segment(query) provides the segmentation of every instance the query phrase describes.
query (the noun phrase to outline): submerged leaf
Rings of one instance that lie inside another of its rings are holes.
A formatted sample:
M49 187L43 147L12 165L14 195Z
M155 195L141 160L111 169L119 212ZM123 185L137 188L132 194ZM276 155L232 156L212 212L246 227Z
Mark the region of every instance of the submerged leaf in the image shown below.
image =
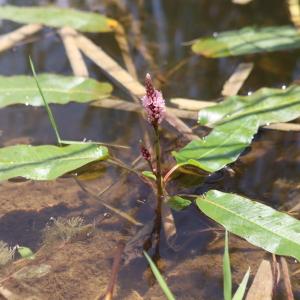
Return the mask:
M12 277L18 280L26 280L36 278L34 279L40 278L48 274L51 270L51 266L46 264L41 264L39 265L33 265L25 266L16 272L12 274Z
M98 13L85 12L68 8L61 8L52 6L36 7L24 7L8 5L0 6L0 19L4 19L20 23L36 23L51 27L63 27L67 26L83 32L105 32L110 31L117 26L117 21L106 17Z
M25 259L33 259L35 258L34 254L30 248L22 246L17 246L17 250L21 257Z
M241 122L238 120L223 124L214 128L210 134L202 139L194 140L188 144L178 152L174 152L172 153L176 159L177 163L183 165L192 165L202 169L208 172L214 172L221 169L230 163L234 162L245 148L249 145L258 129L258 120L255 118L248 118Z
M3 180L20 176L30 179L39 180L49 180L54 179L72 170L74 170L86 164L96 160L102 160L108 158L108 151L106 147L94 145L95 144L77 144L64 147L60 147L49 145L38 146L24 145L19 145L2 148L0 150L0 180Z
M191 205L192 202L190 200L182 198L183 197L177 196L173 196L168 199L168 205L173 209L177 211L180 211L184 209L190 205Z
M300 221L286 214L277 211L272 208L244 197L238 195L225 193L215 190L211 190L202 197L196 200L197 205L201 211L209 217L222 225L229 231L245 239L252 244L272 253L279 255L291 256L300 261Z
M261 28L253 27L247 27L242 29L218 33L215 34L211 37L207 37L198 39L193 43L192 48L193 51L198 54L213 58L242 55L246 54L257 53L300 48L300 36L299 32L295 27L289 26L279 26L275 27L265 27Z
M37 76L38 81L47 100L48 104L52 103L65 104L71 101L76 101L81 103L88 102L92 100L100 99L109 96L112 90L112 86L108 83L102 83L90 78L67 76L52 74L42 74ZM20 75L16 76L0 76L0 107L3 107L14 104L23 104L35 106L43 106L43 101L33 77Z

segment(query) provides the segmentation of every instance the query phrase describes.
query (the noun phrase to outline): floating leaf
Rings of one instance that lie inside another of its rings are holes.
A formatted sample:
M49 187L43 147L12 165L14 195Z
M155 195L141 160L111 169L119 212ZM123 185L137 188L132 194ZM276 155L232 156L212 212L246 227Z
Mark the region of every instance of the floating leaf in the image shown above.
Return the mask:
M3 180L15 177L20 176L30 179L39 180L49 180L54 179L70 171L78 168L93 161L106 159L108 156L108 151L106 147L100 146L93 144L75 144L64 147L60 147L49 145L38 146L24 145L19 145L2 148L0 150L0 180Z
M155 181L156 179L156 175L151 171L142 171L143 176L144 176Z
M248 96L234 96L228 97L223 101L213 106L200 110L198 120L201 125L205 125L214 126L221 123L227 123L235 120L239 120L241 124L245 118L252 117L259 119L259 125L261 126L272 123L285 122L292 120L300 116L300 86L292 85L285 89L263 88Z
M277 211L263 204L259 203L238 195L225 193L215 190L211 190L202 197L196 200L197 205L201 211L209 217L222 225L229 231L245 239L252 244L272 253L279 255L291 256L300 261L300 221L286 214Z
M52 6L34 7L23 7L17 6L5 5L0 7L0 19L4 19L20 23L24 23L28 24L33 23L42 24L51 27L71 27L77 30L85 32L106 32L110 31L117 26L117 21L106 17L98 13L85 12L68 8L60 8Z
M198 39L193 43L192 48L193 51L198 54L213 58L241 55L255 53L267 52L290 49L295 49L300 48L300 36L299 32L295 27L289 26L279 26L275 27L265 27L261 28L253 27L247 27L242 29L218 33L215 34L211 37L207 37Z
M193 165L209 172L214 172L235 161L246 147L250 144L251 140L258 130L259 126L267 125L272 123L285 122L292 120L300 116L300 86L293 85L285 89L277 89L263 88L249 96L234 96L228 97L221 103L200 110L199 115L199 124L214 127L211 133L203 139L195 140L191 142L177 153L174 153L177 163Z
M17 250L21 257L25 259L33 259L35 258L34 254L30 248L21 246L17 246Z
M42 74L37 76L38 81L49 104L52 103L65 104L71 101L76 101L82 103L97 99L100 99L109 96L112 90L112 86L107 83L102 83L90 78L67 76L52 74ZM2 107L14 104L23 104L35 106L40 106L44 105L35 81L33 77L20 75L22 76L8 76L10 77L0 76L0 107Z
M258 131L258 120L255 118L245 118L242 123L238 120L220 125L214 128L210 134L202 139L194 140L188 144L178 152L174 152L172 153L175 157L178 164L185 165L192 165L202 169L208 172L214 172L221 169L228 164L233 162L238 158L241 153L251 142L255 133Z
M173 209L177 211L180 211L184 209L190 205L191 205L192 202L190 200L182 198L183 197L177 196L173 196L168 199L168 205Z

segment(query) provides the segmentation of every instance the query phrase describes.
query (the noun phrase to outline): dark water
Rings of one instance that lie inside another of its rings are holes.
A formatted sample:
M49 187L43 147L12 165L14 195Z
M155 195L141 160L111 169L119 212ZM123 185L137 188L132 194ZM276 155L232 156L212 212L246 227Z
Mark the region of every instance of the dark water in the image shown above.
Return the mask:
M300 50L244 56L235 58L209 59L194 55L188 46L182 44L203 35L211 35L216 32L240 28L253 25L262 26L291 24L285 1L275 0L260 1L256 0L245 6L233 5L230 1L206 0L154 0L152 1L116 1L124 4L123 9L109 1L6 1L6 3L18 5L40 5L50 3L76 8L100 11L118 20L123 20L132 46L132 55L141 81L146 72L150 71L154 77L163 79L161 88L166 98L181 97L208 100L219 99L223 84L240 62L254 62L254 69L242 88L241 93L246 94L263 86L276 87L290 84L300 77ZM203 192L210 188L217 188L224 191L233 192L266 202L276 208L289 207L288 200L295 204L299 198L300 168L299 159L300 133L286 133L264 130L257 135L251 151L233 166L236 175L230 176L222 173L217 181L208 180L202 185L196 186L194 192ZM72 103L62 107L58 105L52 107L62 135L65 139L81 140L85 138L106 142L115 142L132 146L134 154L138 154L138 141L142 134L136 114L95 108L85 105ZM0 75L30 74L28 55L32 57L38 72L50 72L71 75L72 72L59 36L51 29L43 31L38 37L36 42L21 45L0 55ZM0 128L2 132L0 139L2 145L11 140L26 138L33 144L55 143L55 138L44 109L21 106L14 106L0 110ZM184 257L204 254L207 240L212 238L209 233L190 242L178 252L174 253L163 242L160 251L162 258L174 262L182 262ZM200 218L197 211L192 208L180 213L175 213L176 223L183 233L179 243L187 240L186 232L204 227L210 222L204 218ZM138 262L130 270L121 271L120 283L122 288L146 290L152 284L151 280L136 281L135 274L141 275L145 267L145 262ZM126 16L131 16L141 27L141 38L155 61L151 66L134 47L134 36L130 22L126 21ZM108 34L90 36L115 59L122 64L122 58L115 40ZM215 289L215 295L208 291L206 296L221 299L222 291L221 274L215 274L211 279L209 290ZM109 80L90 61L86 60L91 76L99 80ZM10 22L2 22L1 33L9 32L19 26ZM187 275L191 282L195 277L203 281L203 275L191 274ZM169 71L182 62L184 62L180 68L169 76ZM126 97L122 91L115 87L114 94ZM146 219L150 210L146 209L139 214ZM126 272L131 275L130 279L126 276ZM195 281L194 288L199 288ZM134 156L127 159L132 160Z

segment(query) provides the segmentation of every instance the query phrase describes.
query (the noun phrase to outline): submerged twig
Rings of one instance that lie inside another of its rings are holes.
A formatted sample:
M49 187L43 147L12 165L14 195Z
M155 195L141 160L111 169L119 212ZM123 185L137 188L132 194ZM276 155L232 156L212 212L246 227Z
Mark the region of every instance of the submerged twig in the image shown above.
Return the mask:
M247 294L246 299L247 300L255 300L259 299L268 300L272 300L273 291L274 287L274 273L272 270L272 266L269 260L262 260L262 261L259 267L255 276L252 284Z
M294 299L290 277L287 263L285 258L281 256L280 259L282 272L283 278L284 283L285 291L287 298L285 299L290 300L294 300Z
M80 51L77 46L76 39L77 32L72 28L68 27L64 27L58 31L62 39L66 52L68 58L72 68L74 75L79 76L87 77L89 76L87 68Z
M124 111L141 113L143 112L142 108L139 104L119 99L112 99L106 98L108 99L103 99L95 101L91 103L91 106L94 106L104 108L120 110ZM168 112L169 111L177 117L180 118L193 120L197 120L198 116L197 117L197 113L192 111L167 107Z
M117 42L121 50L121 53L123 57L124 63L125 61L126 68L130 74L133 78L137 79L137 74L135 66L131 56L130 51L129 45L127 40L125 31L123 26L119 23L118 24L114 29L115 35L115 37Z
M20 42L24 40L28 37L42 30L43 26L39 24L30 24L21 27L14 31L4 35L0 36L0 52L4 51L11 48L15 46Z
M122 257L122 254L125 247L125 245L123 242L119 242L115 253L113 263L111 276L108 284L107 289L104 295L96 298L98 300L111 300L113 299L113 295L114 289L117 279L118 274L120 269Z
M95 141L75 141L65 140L61 140L61 144L71 145L72 144L92 144L105 146L113 148L116 148L129 149L132 147L128 146L115 144L99 142Z
M103 206L109 210L113 212L120 217L124 219L137 226L142 226L144 225L133 218L133 217L122 211L102 201L99 201L99 204ZM99 200L99 196L89 190L74 176L75 177L73 177L75 181L80 187L80 188L90 196L95 199Z
M250 74L255 64L251 63L240 63L228 80L225 83L222 90L222 95L225 96L232 96L237 95L237 94L246 80Z

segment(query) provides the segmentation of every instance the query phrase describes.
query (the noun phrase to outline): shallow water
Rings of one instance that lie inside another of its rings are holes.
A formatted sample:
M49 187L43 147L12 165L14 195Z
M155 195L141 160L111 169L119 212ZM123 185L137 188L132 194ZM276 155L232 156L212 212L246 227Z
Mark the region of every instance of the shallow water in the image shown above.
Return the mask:
M139 1L125 1L125 12L108 1L48 1L64 6L90 10L99 10L114 18L122 20L129 34L129 42L134 42L131 24L125 17L130 16L141 24L141 38L154 59L155 66L150 66L136 50L131 51L141 81L146 72L150 70L154 78L160 78L161 88L166 98L181 97L209 100L218 100L224 83L240 62L255 62L254 69L242 88L242 95L264 86L275 87L289 84L300 77L299 50L213 60L193 55L189 47L181 44L204 35L211 35L215 32L239 28L252 25L279 25L291 23L284 1L254 1L246 6L233 5L228 1L164 0L152 0L139 5ZM224 171L196 185L180 190L193 193L202 193L211 188L237 193L254 199L258 199L278 209L291 208L299 202L300 189L299 160L300 133L283 133L275 131L261 130L252 146L233 167L235 174L230 176ZM89 197L69 178L63 178L53 182L1 182L0 238L11 245L19 244L30 247L36 251L41 248L42 231L50 217L82 215L90 222L107 212L99 203ZM104 291L108 281L114 250L119 240L129 238L134 232L134 228L113 216L102 223L94 237L86 241L63 246L61 251L48 250L48 254L55 253L48 261L46 252L41 251L38 262L52 263L52 274L43 279L29 280L16 288L20 294L29 294L28 285L33 286L42 299L93 299ZM174 214L178 232L175 250L169 248L163 237L159 249L160 258L159 264L178 299L222 299L222 269L223 236L216 240L212 232L199 233L199 230L215 225L197 211L195 207ZM118 153L129 163L138 156L138 141L143 134L136 114L113 110L96 108L86 105L72 103L64 106L53 105L53 111L63 138L77 140L88 139L130 145L133 151ZM28 55L32 57L38 72L72 73L60 39L54 31L47 29L37 36L37 41L18 46L0 55L0 74L5 75L30 74ZM0 110L0 145L21 143L44 144L55 143L55 138L44 109L16 105ZM150 222L154 216L152 204L154 197L149 189L133 176L128 176L108 193L103 195L102 200L122 210L139 209L136 217L143 223ZM120 270L116 299L139 299L135 291L147 299L164 299L151 275L144 259L138 258ZM267 256L264 252L233 236L230 242L235 287L250 264L254 276L262 257ZM97 177L85 182L89 187L100 191L112 182L119 181L121 171L115 168L98 166ZM117 45L111 35L90 35L106 51L122 65L122 58ZM100 80L109 81L98 68L86 59L91 76ZM177 135L164 129L164 143L168 149L172 149ZM10 4L25 5L48 4L44 1L5 1ZM10 22L2 22L1 33L9 32L19 26ZM293 276L295 296L300 298L299 277ZM168 77L169 72L180 62L184 62L183 66ZM130 99L114 85L114 94ZM291 259L290 269L295 270L299 265L293 264ZM173 190L179 190L177 183L169 186ZM172 163L166 154L166 167ZM91 173L96 166L90 166L86 172ZM15 288L16 283L10 283L10 288ZM280 292L277 298L284 299ZM176 182L183 184L184 178ZM63 287L58 282L66 282Z

